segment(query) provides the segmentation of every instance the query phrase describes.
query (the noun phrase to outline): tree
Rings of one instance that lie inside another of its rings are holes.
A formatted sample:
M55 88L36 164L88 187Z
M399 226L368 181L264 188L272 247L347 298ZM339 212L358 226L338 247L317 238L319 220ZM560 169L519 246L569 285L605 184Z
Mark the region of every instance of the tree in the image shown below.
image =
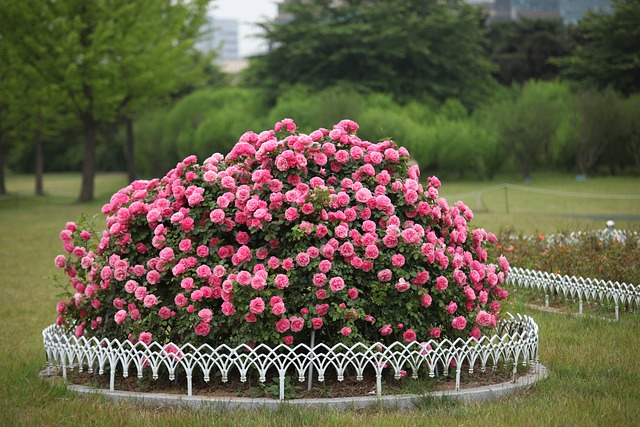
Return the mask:
M640 94L636 94L623 101L623 115L625 122L624 128L626 131L625 139L628 141L625 154L629 157L637 173L640 173Z
M45 139L65 124L65 115L51 108L57 103L52 101L60 96L54 88L46 84L32 68L19 63L19 58L13 46L4 40L0 45L0 194L6 194L4 174L6 153L22 144L34 145L35 194L40 195L44 194L43 183L44 160L43 147Z
M523 83L529 80L551 80L559 75L559 67L548 60L553 57L564 57L570 53L574 44L567 29L560 20L542 19L495 20L489 27L487 49L490 59L498 66L493 75L501 84Z
M286 23L270 22L262 24L263 31L272 48L268 53L254 58L246 74L247 83L268 88L275 94L295 84L303 84L317 90L343 83L357 89L389 93L402 103L412 99L431 98L442 101L448 98L458 98L467 106L474 105L484 99L494 84L490 74L491 66L482 47L484 36L480 9L457 0L406 0L389 2L384 0L355 0L343 2L338 5L329 0L310 2L296 0L285 5L293 20Z
M576 162L581 174L586 176L589 171L598 161L607 148L612 148L623 136L623 126L622 101L619 94L611 89L600 91L589 89L575 95L572 99L570 113L570 123L571 129L570 140L574 148Z
M550 164L551 145L559 125L568 95L568 90L566 86L555 83L532 81L525 85L520 96L516 100L503 102L500 107L496 109L498 115L497 122L500 146L511 155L517 166L525 179L530 179L531 174L542 164Z
M35 70L38 75L63 94L62 102L68 103L69 109L80 122L84 132L84 146L82 180L79 202L93 199L96 156L96 134L99 123L110 121L125 111L135 110L134 104L148 97L157 96L173 87L165 81L175 81L188 54L193 47L193 38L202 24L209 0L141 0L134 2L123 0L103 0L88 2L81 0L63 0L51 1L27 0L20 2L2 0L1 5L3 12L0 19L1 37L15 47L20 63Z
M640 92L640 0L613 0L615 10L612 15L606 15L589 13L577 26L578 44L570 57L557 59L553 61L562 68L562 75L567 78L578 82L587 87L602 89L610 86L625 95Z

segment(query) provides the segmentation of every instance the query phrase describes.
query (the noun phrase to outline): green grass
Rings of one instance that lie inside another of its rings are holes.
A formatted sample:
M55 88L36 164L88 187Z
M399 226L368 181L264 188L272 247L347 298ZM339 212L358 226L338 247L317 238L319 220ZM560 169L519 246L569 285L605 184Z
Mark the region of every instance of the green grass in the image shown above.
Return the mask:
M300 425L345 426L378 425L386 426L449 425L546 425L617 426L636 425L640 417L640 315L625 312L618 323L527 310L521 303L514 302L507 309L533 316L540 327L541 340L540 344L541 360L550 371L550 377L529 390L497 402L481 404L458 404L438 399L420 401L420 409L402 411L380 408L346 411L324 410L307 410L286 406L276 411L237 411L226 413L145 407L131 403L119 403L96 397L75 395L59 385L51 385L37 377L45 362L40 331L55 320L56 290L50 287L47 277L57 272L52 260L61 250L58 234L67 220L75 220L82 212L93 216L115 189L125 184L122 175L98 176L96 192L103 200L81 205L71 203L78 190L78 177L67 175L46 176L45 187L51 200L9 199L0 200L0 366L0 425L49 426L72 425L211 425L296 426ZM513 225L516 220L546 232L561 227L558 217L550 217L547 223L530 223L515 214L492 217L488 214L477 214L477 222L488 228ZM607 192L619 194L638 194L638 179L597 178L588 180L588 192ZM567 178L557 177L543 182L533 181L536 186L574 191L572 185L580 185ZM28 177L11 176L8 183L10 192L27 192L31 188ZM442 194L453 194L487 185L444 183ZM584 212L600 212L595 208Z
M542 175L534 177L529 185L511 177L499 177L492 181L476 182L443 182L439 193L451 204L460 199L474 211L474 226L496 231L502 226L512 226L526 233L550 233L562 230L580 230L598 228L604 228L607 219L614 219L617 228L629 228L640 223L640 178L630 177L605 177L589 178L585 181L579 182L573 176L561 175ZM581 197L565 197L510 188L505 191L503 183L509 183L533 190L569 192L597 196ZM611 195L619 195L632 196L632 199L611 199L603 198Z

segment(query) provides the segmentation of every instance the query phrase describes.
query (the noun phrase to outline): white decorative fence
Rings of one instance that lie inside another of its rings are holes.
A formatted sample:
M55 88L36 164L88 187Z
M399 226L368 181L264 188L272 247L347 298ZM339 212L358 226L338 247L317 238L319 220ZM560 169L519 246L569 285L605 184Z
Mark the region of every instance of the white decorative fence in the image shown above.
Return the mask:
M60 366L65 380L69 369L96 371L102 375L107 369L110 375L110 390L115 390L115 373L120 372L123 377L127 377L130 369L136 369L138 377L142 377L144 369L150 369L155 380L166 369L170 380L174 380L177 369L185 373L187 385L187 395L192 396L192 381L194 374L199 371L208 382L213 373L219 372L223 382L227 382L230 372L236 369L243 383L250 370L258 371L260 382L266 381L267 371L273 369L278 372L280 400L285 398L285 379L287 374L297 376L299 381L304 381L306 376L311 380L315 374L318 381L323 382L328 370L335 372L338 380L342 382L346 370L355 371L357 380L363 380L365 369L370 368L375 372L378 397L382 394L382 373L385 368L393 369L396 378L400 378L402 369L411 370L413 378L417 378L419 368L428 367L429 377L434 377L439 368L446 373L451 365L456 365L456 390L460 389L460 374L465 365L471 374L476 366L485 371L487 365L494 367L500 364L513 363L514 380L518 364L538 366L538 326L531 317L507 314L508 318L499 322L494 335L478 339L435 340L407 343L395 342L389 345L377 343L372 345L356 344L352 346L337 344L331 347L321 343L311 347L301 343L293 347L282 344L272 348L263 344L252 348L244 344L234 348L224 345L214 348L208 345L197 347L190 344L179 346L173 344L163 345L153 342L148 347L145 343L92 338L77 338L52 324L42 332L47 359L47 372L55 365Z
M619 321L619 307L621 306L625 309L634 310L640 307L640 287L629 284L595 279L555 274L546 272L512 267L507 277L507 283L512 285L541 290L545 292L545 303L548 308L549 293L555 293L574 300L578 299L580 315L583 311L583 301L588 302L613 303L615 307L615 318Z

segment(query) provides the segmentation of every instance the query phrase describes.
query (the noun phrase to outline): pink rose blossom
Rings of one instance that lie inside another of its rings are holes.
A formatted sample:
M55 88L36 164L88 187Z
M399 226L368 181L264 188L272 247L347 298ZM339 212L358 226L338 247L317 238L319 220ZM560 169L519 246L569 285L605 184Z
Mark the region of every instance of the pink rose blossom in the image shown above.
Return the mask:
M492 315L488 313L485 311L481 311L477 314L476 319L476 321L478 325L485 327L490 326L492 322Z
M156 296L152 294L149 294L144 297L143 303L145 307L150 308L157 304L158 300Z
M347 327L343 327L342 329L341 327L340 333L345 336L349 336L351 334L352 330L351 328Z
M344 280L340 277L334 277L329 280L329 286L332 292L338 292L345 288Z
M454 318L451 323L454 329L461 330L465 328L467 323L466 319L462 316L461 316Z
M114 319L117 324L121 324L125 321L127 316L127 312L124 310L120 310L114 315Z
M147 346L151 344L152 340L152 334L149 332L141 332L138 339L139 339L140 342L142 342L147 345Z
M278 316L286 312L286 310L285 306L283 302L278 302L272 306L272 313L277 316Z
M323 319L319 317L315 317L311 319L312 324L312 328L315 330L318 330L322 328L323 324Z
M444 291L448 286L448 280L443 276L439 276L436 280L436 282L435 289L439 291Z
M206 336L208 335L210 331L210 327L209 323L203 322L198 323L194 328L195 333L200 336Z
M293 316L290 318L291 326L291 331L294 332L299 332L303 329L304 325L304 319L300 317Z
M416 333L411 329L407 329L403 334L403 339L407 342L411 342L416 340Z
M392 265L395 267L402 267L405 263L405 259L403 255L401 254L397 254L392 256Z
M286 318L283 318L276 322L276 328L277 332L282 333L283 333L289 330L291 324L290 320Z
M452 301L446 306L445 305L445 309L449 314L453 314L456 311L458 307L456 303Z
M432 297L428 294L426 294L421 297L421 302L422 306L426 308L430 306L432 302Z
M407 291L410 287L410 283L405 281L405 279L404 278L400 278L399 282L395 284L396 289L401 293Z
M384 325L381 329L380 327L379 331L382 336L386 336L390 335L393 331L390 324L386 324L388 325Z

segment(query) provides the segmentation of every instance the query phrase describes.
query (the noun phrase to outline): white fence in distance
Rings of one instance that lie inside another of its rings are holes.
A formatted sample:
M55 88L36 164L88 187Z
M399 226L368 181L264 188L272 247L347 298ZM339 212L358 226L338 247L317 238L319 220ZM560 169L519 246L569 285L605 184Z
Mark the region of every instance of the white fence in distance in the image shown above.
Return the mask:
M144 369L150 369L154 379L166 373L172 381L178 369L182 370L186 377L188 397L192 395L192 381L194 374L200 371L207 383L216 371L220 373L222 382L227 382L231 372L236 369L242 382L246 381L248 370L258 371L260 382L266 381L267 371L274 369L278 372L280 401L285 398L285 378L289 375L297 376L299 381L304 381L306 376L323 382L327 371L335 371L338 380L342 382L346 370L355 371L357 380L362 380L367 368L371 368L376 375L376 394L382 396L382 375L385 368L392 369L396 379L400 378L402 370L411 371L412 378L417 379L420 367L428 367L429 377L434 377L440 368L446 375L451 366L456 365L456 390L460 389L460 375L465 366L471 374L478 365L483 373L487 366L493 367L513 363L513 381L519 365L532 365L537 372L539 362L538 343L538 326L531 317L506 313L508 317L499 321L494 335L479 338L419 342L364 345L360 343L350 346L339 344L330 347L322 343L310 347L302 343L292 347L282 344L273 348L263 344L253 348L247 345L232 347L222 345L214 348L208 345L199 346L151 343L148 347L145 343L81 337L77 338L54 324L42 331L47 360L47 373L54 365L61 367L65 381L68 369L96 371L101 375L108 371L110 375L110 390L115 390L115 376L118 371L125 379L133 368L141 379Z
M619 321L619 310L620 306L631 311L640 308L640 286L629 284L595 279L556 274L547 272L511 267L506 280L508 284L528 288L533 288L544 291L547 307L550 292L562 295L566 298L577 299L579 303L579 313L583 314L583 302L613 303L615 307L615 318Z

